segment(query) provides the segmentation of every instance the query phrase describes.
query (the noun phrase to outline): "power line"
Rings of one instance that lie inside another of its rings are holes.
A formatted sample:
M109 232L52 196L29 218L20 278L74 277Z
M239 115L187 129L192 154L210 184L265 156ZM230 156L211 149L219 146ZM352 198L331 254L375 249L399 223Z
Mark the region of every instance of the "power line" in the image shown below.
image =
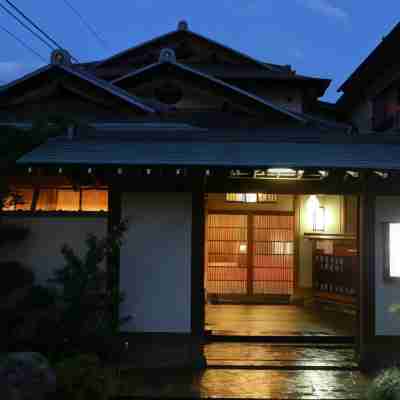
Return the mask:
M55 48L46 41L38 34L33 30L17 16L8 9L3 5L0 2L0 8L2 9L11 16L22 26L35 36L38 39L48 47L52 50Z
M107 50L108 48L108 44L90 24L76 8L67 0L63 0L63 1L76 15L86 27L89 31L103 47Z
M13 33L7 29L2 26L0 26L0 29L16 40L18 42L24 47L31 52L41 59L43 61L47 63L48 61L38 52L27 44L21 39Z
M33 26L47 39L57 47L57 48L62 49L63 47L42 29L30 18L21 10L14 4L9 0L5 0L10 7L11 7L20 15ZM72 56L72 57L75 61L79 62L76 58Z

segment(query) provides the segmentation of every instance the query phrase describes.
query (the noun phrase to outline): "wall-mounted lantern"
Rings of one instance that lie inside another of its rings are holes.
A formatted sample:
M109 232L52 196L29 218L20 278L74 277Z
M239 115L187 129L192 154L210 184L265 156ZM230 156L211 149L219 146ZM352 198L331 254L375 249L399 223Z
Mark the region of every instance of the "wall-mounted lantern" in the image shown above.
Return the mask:
M316 195L311 195L308 200L307 207L312 227L313 232L324 232L326 228L326 216L325 207L321 206L319 199Z

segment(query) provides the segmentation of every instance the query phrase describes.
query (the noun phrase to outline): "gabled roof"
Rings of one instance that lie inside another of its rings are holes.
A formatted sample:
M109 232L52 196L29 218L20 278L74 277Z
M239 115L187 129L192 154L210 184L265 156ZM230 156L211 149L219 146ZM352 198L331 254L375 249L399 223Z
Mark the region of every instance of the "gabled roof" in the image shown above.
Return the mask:
M154 113L158 110L153 106L148 105L142 100L134 96L120 88L113 85L108 82L95 77L89 74L66 65L53 65L51 64L38 69L0 88L0 99L8 95L11 95L17 91L17 89L22 90L30 83L38 83L40 84L47 83L54 78L54 73L61 73L69 76L73 76L111 95L133 107L142 113Z
M400 43L400 23L398 23L387 36L385 36L379 44L355 70L343 84L339 87L338 92L344 92L337 102L338 107L343 110L352 106L358 102L364 94L365 87L369 86L374 83L379 76L389 67L393 68L400 65L399 49Z
M348 91L353 89L363 81L369 79L372 75L372 77L387 66L387 61L397 59L398 62L398 50L400 43L400 23L398 23L387 36L385 36L379 44L356 69L344 83L339 87L338 92L343 91Z
M242 89L187 66L178 62L164 60L166 61L160 61L128 74L113 81L112 84L119 86L127 86L131 85L135 82L140 82L164 70L170 71L174 70L179 73L179 76L187 76L200 82L204 82L217 88L232 96L237 96L259 107L263 107L267 110L300 122L306 122L307 120L300 115L277 105L271 102Z
M95 69L104 66L124 57L129 54L136 52L143 52L146 47L159 44L163 47L162 43L176 39L187 38L196 39L212 45L221 50L227 51L236 57L248 63L259 66L261 68L268 71L272 71L278 73L293 73L290 68L290 66L279 65L261 62L247 55L211 39L189 30L190 29L177 29L127 49L110 57L95 63Z
M279 65L270 63L262 62L218 42L187 29L179 29L167 33L118 53L106 59L83 65L86 68L92 70L95 74L112 79L127 73L128 69L132 70L132 65L129 64L130 58L134 55L143 62L138 68L155 62L154 53L150 50L155 47L160 49L164 47L170 47L178 52L181 45L187 41L193 42L197 41L205 44L209 47L214 48L216 53L223 52L230 55L239 62L235 63L221 63L210 61L196 63L193 67L200 71L210 74L221 79L248 79L285 80L302 85L306 84L310 87L317 89L317 96L322 96L332 80L305 76L296 74L296 72L292 70L290 65ZM190 61L183 60L178 57L181 62L191 66ZM126 58L126 63L119 63Z

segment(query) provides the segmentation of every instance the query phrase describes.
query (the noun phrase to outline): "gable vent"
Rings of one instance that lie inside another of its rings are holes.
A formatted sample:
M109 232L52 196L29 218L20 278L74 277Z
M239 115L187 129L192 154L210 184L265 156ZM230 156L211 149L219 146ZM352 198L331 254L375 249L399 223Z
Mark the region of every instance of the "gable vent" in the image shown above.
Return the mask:
M71 56L67 50L63 49L57 49L52 51L51 56L51 64L54 65L71 65L72 61Z
M176 56L174 50L173 50L169 48L164 48L160 51L159 62L176 62Z

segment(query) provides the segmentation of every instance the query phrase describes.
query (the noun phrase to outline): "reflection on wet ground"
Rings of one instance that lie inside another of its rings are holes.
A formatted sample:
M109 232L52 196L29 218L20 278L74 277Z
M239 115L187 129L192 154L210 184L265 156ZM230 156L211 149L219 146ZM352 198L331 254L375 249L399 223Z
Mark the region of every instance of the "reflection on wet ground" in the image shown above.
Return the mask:
M313 306L308 307L291 305L264 305L222 304L215 305L207 304L205 309L206 313L206 328L210 330L213 335L222 336L236 335L239 336L355 336L355 331L356 319L354 315L329 309Z
M359 372L345 371L316 371L304 370L292 371L280 370L214 369L209 368L202 372L190 373L168 371L140 373L136 371L125 371L122 375L122 384L120 390L120 395L136 398L188 398L241 399L245 398L254 399L362 399L367 381Z
M354 349L350 346L326 345L301 345L279 344L243 343L210 343L205 346L205 352L208 366L223 368L226 367L242 367L251 368L262 367L272 369L276 368L293 369L299 369L303 368L312 369L357 369L356 357Z
M354 352L352 348L343 346L339 347L320 346L273 345L257 343L211 343L206 345L205 352L209 365L206 370L195 372L186 371L156 370L146 372L129 369L121 372L121 380L120 395L132 398L171 398L260 399L362 399L368 380L364 375L357 371L354 361Z

